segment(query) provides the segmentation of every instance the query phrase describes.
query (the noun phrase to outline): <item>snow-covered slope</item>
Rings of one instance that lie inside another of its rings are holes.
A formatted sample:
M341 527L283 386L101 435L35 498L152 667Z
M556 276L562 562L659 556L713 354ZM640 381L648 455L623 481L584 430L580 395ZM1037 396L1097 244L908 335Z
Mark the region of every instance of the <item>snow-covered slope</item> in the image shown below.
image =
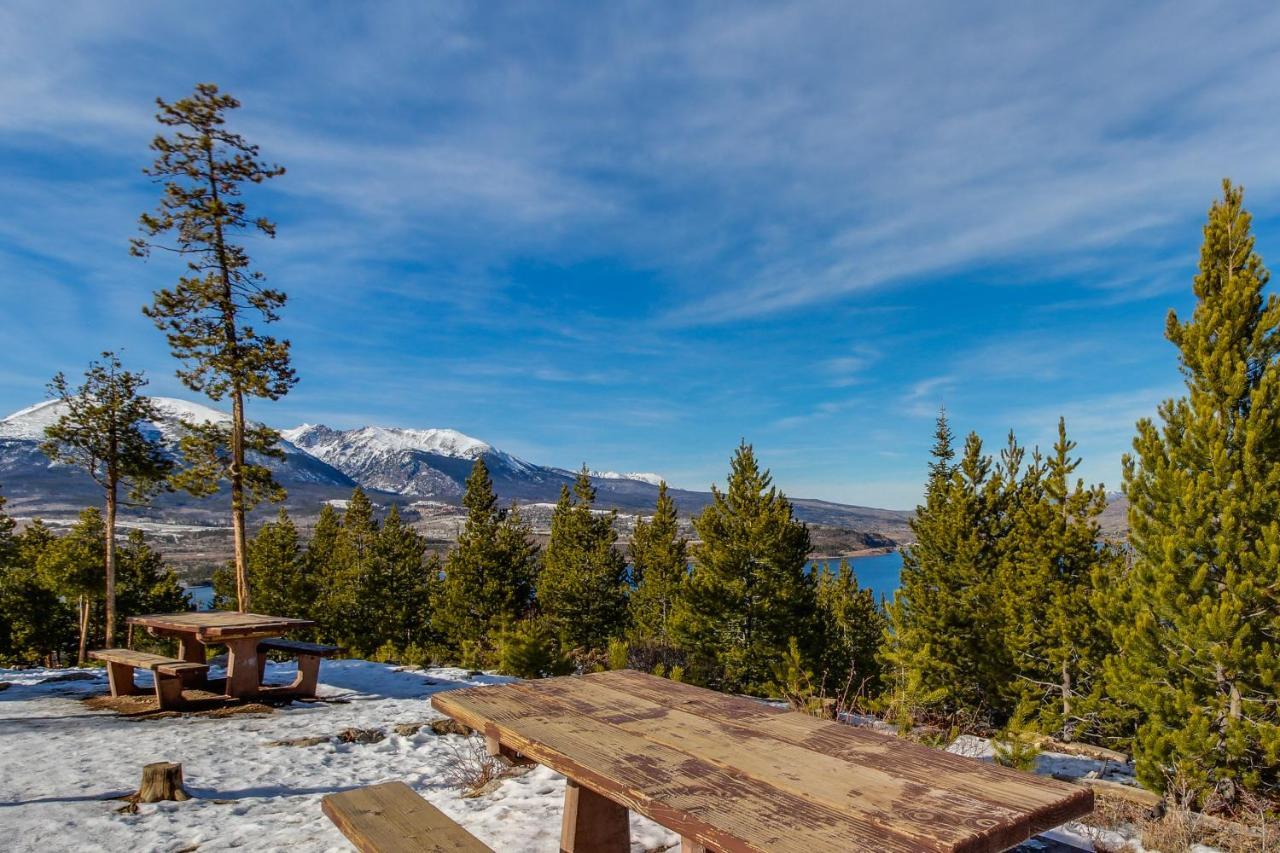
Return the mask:
M67 408L62 402L46 401L16 412L0 420L0 473L4 473L6 485L21 475L55 468L38 449L46 428L54 424ZM170 397L151 397L159 417L144 426L144 431L163 443L170 452L176 455L183 432L182 423L224 423L230 421L230 414L199 403ZM278 479L286 485L304 483L333 486L350 487L355 484L339 471L285 440L280 445L287 457L282 461L262 460L274 470Z
M366 488L419 497L445 497L461 495L467 474L476 460L483 457L494 479L517 480L528 477L539 478L540 468L492 447L487 443L451 429L413 429L370 426L346 430L335 430L323 425L304 425L281 433L292 443L338 469Z
M632 472L622 473L610 471L590 471L592 477L603 479L622 480L628 480L646 483L656 486L661 484L665 478L658 474L650 472Z

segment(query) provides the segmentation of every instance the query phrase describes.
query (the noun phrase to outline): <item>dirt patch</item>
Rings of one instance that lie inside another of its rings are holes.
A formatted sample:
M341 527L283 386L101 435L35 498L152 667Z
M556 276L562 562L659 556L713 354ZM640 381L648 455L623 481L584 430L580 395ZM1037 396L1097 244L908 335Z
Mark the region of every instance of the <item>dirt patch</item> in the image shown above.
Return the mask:
M432 732L438 736L451 735L456 735L467 736L471 734L472 730L468 727L448 717L432 721L429 725Z
M336 736L340 742L346 743L367 744L371 744L380 742L386 738L386 734L382 730L376 729L366 729L350 728L339 732Z
M81 701L88 709L96 711L112 711L123 716L138 720L150 720L163 719L187 715L220 718L243 715L271 714L275 711L271 705L261 702L246 702L239 700L231 700L222 695L196 690L183 691L187 707L181 710L160 710L155 695L140 695L113 697L109 695L102 695L85 698Z

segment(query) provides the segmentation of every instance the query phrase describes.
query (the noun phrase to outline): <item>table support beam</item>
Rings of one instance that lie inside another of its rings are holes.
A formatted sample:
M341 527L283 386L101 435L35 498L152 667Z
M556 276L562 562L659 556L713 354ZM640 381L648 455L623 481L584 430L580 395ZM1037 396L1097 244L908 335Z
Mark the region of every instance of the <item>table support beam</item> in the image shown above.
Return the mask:
M178 642L178 658L188 662L203 664L207 664L207 646L199 640L195 631L176 634ZM182 682L185 687L196 689L207 689L207 670L183 672ZM151 631L153 636L159 636L156 632Z
M709 853L708 848L692 839L682 836L680 849L681 853Z
M227 639L228 656L227 665L226 694L235 698L254 697L260 692L258 656L259 638Z
M630 847L629 813L627 808L571 780L567 780L566 785L560 851L564 853L629 853Z

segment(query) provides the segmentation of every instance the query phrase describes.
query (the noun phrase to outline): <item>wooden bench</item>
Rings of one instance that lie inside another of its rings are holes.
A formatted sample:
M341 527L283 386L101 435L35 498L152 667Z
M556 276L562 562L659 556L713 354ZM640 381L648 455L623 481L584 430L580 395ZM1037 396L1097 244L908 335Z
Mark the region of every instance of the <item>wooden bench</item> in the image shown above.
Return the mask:
M260 640L258 647L258 680L261 685L265 674L266 652L274 651L292 654L297 658L297 675L293 683L282 688L274 688L283 692L308 697L315 697L320 661L340 653L344 650L337 646L289 640L278 638Z
M493 853L489 848L417 794L405 783L396 781L379 784L328 795L322 799L322 811L361 853Z
M208 665L127 649L104 649L89 652L91 658L107 662L109 682L112 696L140 695L144 692L134 683L134 668L152 671L159 708L167 710L183 707L182 688L184 676L191 673L207 673Z

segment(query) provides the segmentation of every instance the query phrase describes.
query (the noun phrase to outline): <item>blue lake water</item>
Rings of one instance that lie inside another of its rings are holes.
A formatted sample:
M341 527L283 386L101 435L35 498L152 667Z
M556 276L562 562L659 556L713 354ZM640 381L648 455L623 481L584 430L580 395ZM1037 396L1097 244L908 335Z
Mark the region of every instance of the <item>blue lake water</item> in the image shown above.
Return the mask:
M878 603L882 597L890 600L899 585L902 564L902 554L896 550L886 554L852 558L849 560L860 587L871 589ZM840 561L838 557L834 559L810 561L809 568L829 562L834 571Z
M185 589L190 599L195 610L206 611L212 609L214 595L214 591L212 586L208 584L187 585Z

